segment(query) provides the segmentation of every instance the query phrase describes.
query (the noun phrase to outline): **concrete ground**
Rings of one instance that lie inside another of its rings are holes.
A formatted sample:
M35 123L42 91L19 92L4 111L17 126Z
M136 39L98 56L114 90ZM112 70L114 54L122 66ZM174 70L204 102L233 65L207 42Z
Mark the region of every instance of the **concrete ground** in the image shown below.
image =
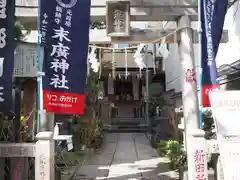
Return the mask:
M171 179L178 179L177 173L173 171L168 171L167 159L158 156L157 152L150 145L149 141L147 137L144 133L114 133L112 134L107 134L105 140L103 147L91 157L87 164L80 168L77 173L74 179L79 180L87 179L91 180L148 180Z

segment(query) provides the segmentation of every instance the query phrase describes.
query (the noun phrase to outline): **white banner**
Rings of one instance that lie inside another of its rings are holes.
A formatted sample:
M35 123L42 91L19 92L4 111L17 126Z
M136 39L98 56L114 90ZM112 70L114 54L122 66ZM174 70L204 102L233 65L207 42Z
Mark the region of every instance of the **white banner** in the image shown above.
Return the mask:
M222 163L223 171L225 180L240 180L240 119L239 121L240 113L240 91L214 91L209 94L212 111L213 116L216 127L217 137L219 148L220 155L220 159Z

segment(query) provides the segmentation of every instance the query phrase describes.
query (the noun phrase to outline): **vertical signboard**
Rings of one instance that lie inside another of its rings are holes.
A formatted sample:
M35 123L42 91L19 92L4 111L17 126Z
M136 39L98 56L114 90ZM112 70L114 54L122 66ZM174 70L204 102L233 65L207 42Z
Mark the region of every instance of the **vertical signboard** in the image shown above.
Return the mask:
M240 91L214 91L210 93L210 99L212 112L216 128L217 139L219 148L220 158L222 164L223 170L224 179L236 179L236 180L240 179L240 124L239 120L240 112Z
M130 0L121 0L123 1L115 0L107 0L106 3L106 9L107 13L106 20L107 27L106 25L107 31L107 35L111 37L129 37L130 35Z
M189 172L194 176L196 176L192 179L199 180L208 180L208 175L207 160L206 141L204 138L205 137L191 136L189 134L189 143L187 143L190 154L190 158L188 161L192 167L193 172ZM192 163L194 164L191 164Z
M14 68L13 73L14 77L36 77L37 73L37 57L38 59L37 50L37 46L36 44L22 43L18 43L18 44L15 49L14 62ZM44 52L43 53L43 48L41 48L40 55L40 61L42 65L43 60L43 56Z
M41 9L41 25L42 43L45 52L44 59L43 68L45 75L43 78L43 107L46 111L61 114L84 114L84 93L86 81L87 67L87 60L89 37L90 15L90 0L71 0L67 1L59 0L42 0Z
M202 76L203 74L202 81L202 103L203 107L208 107L210 106L209 97L209 92L214 89L218 89L219 87L219 83L217 79L218 77L217 73L216 62L215 60L222 35L223 27L228 4L228 0L201 0L201 5L202 35L202 39L201 43L202 49L202 71L203 69Z
M15 1L13 0L0 0L0 111L3 112L8 113L12 108L12 76L13 72L14 56L14 24L15 24L14 20L15 16L14 17L15 11Z

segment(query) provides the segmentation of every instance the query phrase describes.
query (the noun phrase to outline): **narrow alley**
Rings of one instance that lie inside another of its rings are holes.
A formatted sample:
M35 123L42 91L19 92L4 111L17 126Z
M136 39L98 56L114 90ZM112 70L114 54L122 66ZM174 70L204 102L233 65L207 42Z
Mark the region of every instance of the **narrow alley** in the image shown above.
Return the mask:
M84 180L82 179L103 180L148 180L171 179L178 179L177 173L173 171L168 171L167 159L159 157L156 151L151 147L148 139L145 133L115 133L111 134L107 134L105 138L105 142L101 150L98 151L84 166L79 169L74 179Z

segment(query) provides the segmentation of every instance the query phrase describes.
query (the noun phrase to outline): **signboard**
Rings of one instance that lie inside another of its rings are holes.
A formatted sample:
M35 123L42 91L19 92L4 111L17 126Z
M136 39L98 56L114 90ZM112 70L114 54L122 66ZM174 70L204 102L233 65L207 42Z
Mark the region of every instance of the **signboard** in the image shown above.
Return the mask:
M56 0L48 1L50 0L41 0L41 22L42 44L44 47L44 57L43 70L46 74L43 78L43 108L48 112L63 114L84 114L84 97L86 81L88 48L89 38L90 14L90 0L72 0L68 1Z
M196 137L188 135L188 140L189 140L187 144L188 148L187 148L189 153L190 151L190 156L188 162L188 166L195 167L190 169L194 172L190 172L190 174L196 178L193 179L198 180L207 180L208 178L207 158L207 148L205 139L202 137Z
M36 44L22 43L20 45L19 43L15 49L14 60L14 69L13 73L15 77L37 77L37 46ZM41 62L43 62L43 57L44 55L43 48L41 48L40 56L41 58Z
M224 179L240 179L240 124L239 120L240 114L240 91L215 91L210 93L210 99L212 110L212 112L216 127L217 138L219 147L220 157L222 164L223 169Z
M225 16L228 6L228 0L201 0L201 16L202 36L201 40L202 52L201 51L202 56L202 60L201 64L202 70L202 107L210 107L209 96L209 92L214 89L219 89L220 85L217 79L218 78L215 58L217 54L222 35Z
M13 67L14 61L13 63L14 55L14 33L15 15L14 17L15 11L15 1L13 0L1 0L0 3L0 108L1 112L3 112L7 113L11 111L12 107L12 81Z
M120 0L122 1L116 0L107 0L106 3L107 15L106 19L107 35L111 37L129 37L130 35L130 0Z

